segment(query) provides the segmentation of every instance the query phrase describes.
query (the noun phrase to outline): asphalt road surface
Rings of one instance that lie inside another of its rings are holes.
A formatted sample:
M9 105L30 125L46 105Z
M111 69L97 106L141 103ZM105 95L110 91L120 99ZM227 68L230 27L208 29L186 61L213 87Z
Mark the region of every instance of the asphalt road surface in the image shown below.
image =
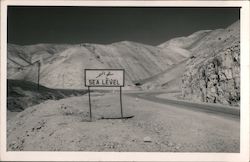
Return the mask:
M141 102L145 101L145 100L160 104L161 106L152 108L158 112L157 121L162 121L158 123L160 123L162 128L166 128L166 132L171 134L170 140L174 143L181 143L182 149L179 150L191 152L193 151L218 152L239 152L240 142L240 116L239 109L228 110L228 106L216 105L210 105L187 102L161 98L156 97L162 93L130 93L126 95L142 100Z
M221 116L227 118L234 118L237 120L241 119L240 118L240 110L236 108L234 108L227 106L211 104L195 103L186 101L169 99L165 98L161 98L157 97L159 95L163 93L161 92L151 92L153 93L148 92L146 93L128 93L127 95L134 97L143 99L151 101L158 103L169 105L176 106L179 108L192 110L193 111L197 111L206 113L210 113L212 114Z

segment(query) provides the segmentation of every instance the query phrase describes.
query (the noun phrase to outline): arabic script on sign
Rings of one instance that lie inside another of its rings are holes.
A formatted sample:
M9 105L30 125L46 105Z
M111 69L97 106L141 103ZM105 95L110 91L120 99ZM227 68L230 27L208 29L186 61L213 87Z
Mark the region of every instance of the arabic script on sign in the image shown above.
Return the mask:
M109 87L117 87L124 86L124 71L122 70L108 70L86 69L85 74L85 84L86 86L90 86Z

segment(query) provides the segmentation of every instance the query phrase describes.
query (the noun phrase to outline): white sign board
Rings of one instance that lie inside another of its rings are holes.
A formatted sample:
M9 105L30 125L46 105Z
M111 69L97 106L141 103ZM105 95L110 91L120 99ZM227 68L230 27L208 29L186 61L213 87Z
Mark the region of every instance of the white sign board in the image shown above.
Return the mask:
M124 87L124 69L85 69L85 86L90 87Z

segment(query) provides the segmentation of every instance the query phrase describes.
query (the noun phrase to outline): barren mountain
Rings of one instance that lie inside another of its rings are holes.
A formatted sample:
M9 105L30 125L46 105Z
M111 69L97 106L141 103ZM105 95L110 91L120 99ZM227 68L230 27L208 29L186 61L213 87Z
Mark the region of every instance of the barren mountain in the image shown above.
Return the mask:
M210 30L203 30L196 32L186 37L180 37L174 38L163 43L158 46L162 48L175 47L183 49L188 49L195 45L196 44L202 39L206 36L212 31Z
M240 121L237 115L227 114L218 104L192 103L194 101L226 104L229 112L234 105L238 113L240 100L240 23L238 21L225 29L198 31L186 37L174 38L158 46L152 46L134 42L124 41L106 45L94 44L61 45L43 44L23 46L8 44L8 92L7 151L101 151L170 152L229 152L238 153L240 149ZM84 95L87 90L81 90L84 86L84 72L85 68L125 69L126 88L133 85L140 87L144 91L123 91L123 115L133 117L128 119L116 120L121 116L119 95L119 91L97 91L91 92L92 122L90 122L89 101L88 95ZM37 91L38 69L37 59L41 62L40 82L42 86ZM23 111L12 116L10 111ZM191 102L176 100L177 96ZM211 111L211 107L219 111ZM198 105L202 105L202 109Z
M8 70L8 77L11 76L26 67L27 68L29 67L30 63L34 62L41 59L41 60L44 59L48 58L52 56L56 53L63 51L68 48L70 47L70 45L66 45L46 44L40 44L23 46L12 44L8 44L8 58L7 62Z
M186 37L180 37L174 38L163 43L158 46L158 47L163 49L165 50L170 49L173 51L178 51L186 57L187 58L178 63L180 64L175 64L161 73L158 74L144 80L143 83L143 89L164 89L170 91L181 91L181 78L185 70L186 64L186 62L190 59L188 58L192 58L194 54L192 50L190 50L200 44L200 41L207 37L212 31L210 30L202 30L197 32L196 32Z
M34 45L26 46L8 45L8 78L11 79L27 80L28 81L37 82L38 70L37 64L29 65L38 59L42 62L41 66L40 83L48 87L59 88L84 88L84 68L100 68L125 69L126 73L126 84L131 85L145 79L162 72L167 69L172 65L177 64L186 58L186 54L181 51L166 48L166 49L138 43L134 42L124 41L107 45L91 44L68 45L62 46L54 45Z
M206 102L211 102L235 105L239 105L239 99L240 62L239 41L240 41L239 20L226 29L208 30L199 31L185 37L174 38L157 46L153 46L129 41L124 41L106 45L85 43L74 45L64 45L42 44L25 46L21 46L10 44L8 46L8 78L28 81L37 82L38 78L38 64L33 62L40 60L41 62L40 83L45 86L52 88L84 88L84 69L89 68L94 68L99 69L103 68L120 69L125 69L126 86L130 86L135 85L140 86L144 89L158 89L173 90L181 92L184 99Z
M184 72L187 60L185 60L176 65L173 65L168 69L161 73L144 80L143 79L143 83L142 88L146 90L159 89L164 90L169 92L172 91L180 92L181 88L181 78Z

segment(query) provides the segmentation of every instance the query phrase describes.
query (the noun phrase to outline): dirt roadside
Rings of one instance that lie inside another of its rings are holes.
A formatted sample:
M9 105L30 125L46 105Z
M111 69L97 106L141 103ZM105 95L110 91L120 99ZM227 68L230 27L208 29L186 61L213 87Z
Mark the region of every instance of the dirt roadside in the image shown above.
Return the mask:
M239 152L240 136L240 125L239 120L224 118L213 114L209 114L182 109L175 109L175 107L156 103L123 95L123 101L124 115L134 115L132 119L122 120L118 119L114 120L104 120L103 117L120 117L119 94L96 93L92 95L92 102L93 122L88 121L89 117L88 96L73 97L54 101L50 100L35 106L29 108L20 113L7 122L8 131L7 134L7 146L8 150L17 151L21 150L30 151L109 151L142 152Z

